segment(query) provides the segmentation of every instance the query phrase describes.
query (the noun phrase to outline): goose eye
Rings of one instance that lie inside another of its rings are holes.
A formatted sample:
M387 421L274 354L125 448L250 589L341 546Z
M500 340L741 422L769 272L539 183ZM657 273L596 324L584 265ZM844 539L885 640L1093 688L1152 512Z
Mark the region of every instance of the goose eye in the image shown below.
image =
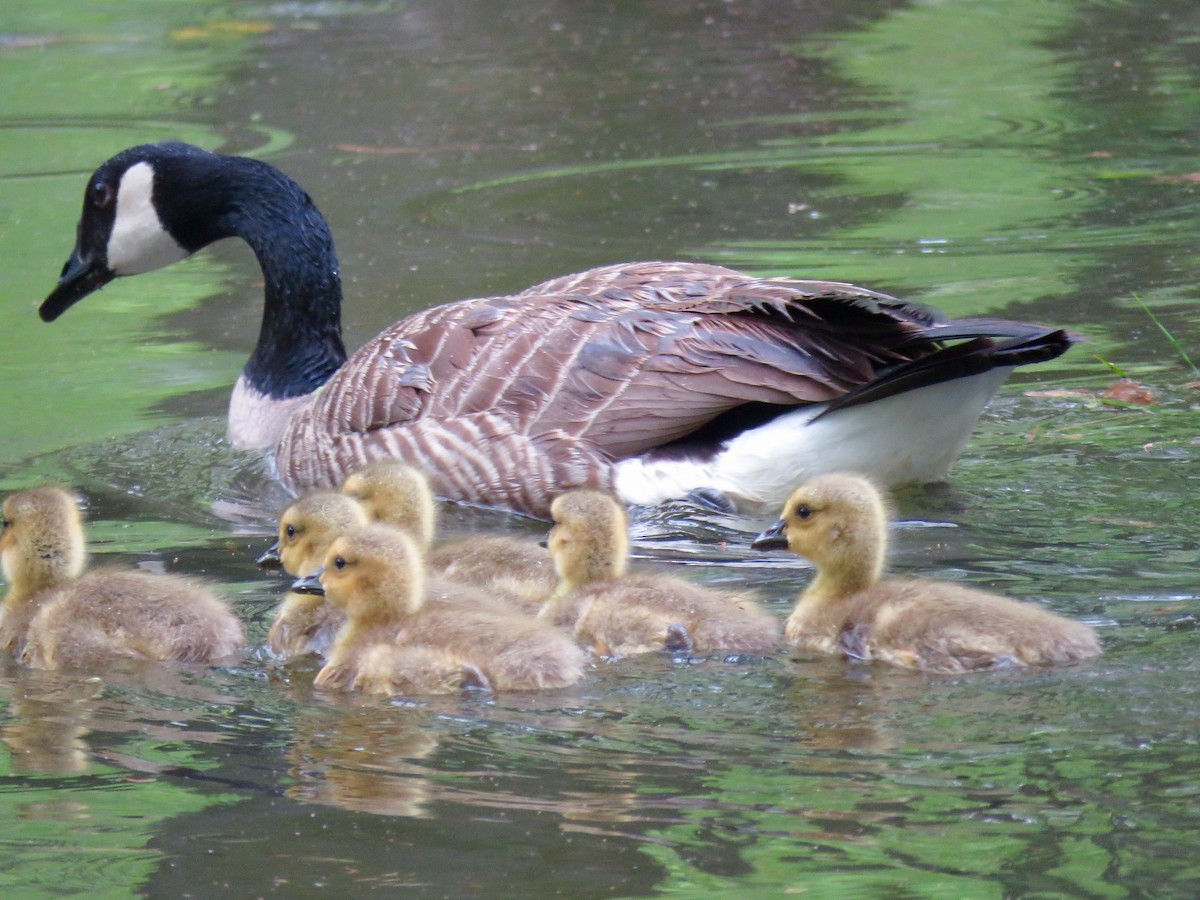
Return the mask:
M114 197L115 192L112 185L97 180L91 187L90 192L90 198L93 205L98 208L104 208L110 205Z
M343 556L339 555L333 559L333 567L338 571L344 570L347 565L346 559Z
M813 512L812 508L806 504L800 504L795 510L795 517L801 520L806 520L810 518Z
M285 533L288 540L294 540L296 535L296 530L294 525L288 524L285 529Z
M9 527L11 523L6 517L0 516L0 532L6 531Z

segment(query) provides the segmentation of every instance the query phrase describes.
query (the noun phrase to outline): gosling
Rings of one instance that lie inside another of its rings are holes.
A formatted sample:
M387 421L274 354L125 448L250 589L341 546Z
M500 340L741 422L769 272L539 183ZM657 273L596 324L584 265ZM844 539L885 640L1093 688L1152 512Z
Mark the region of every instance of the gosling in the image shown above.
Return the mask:
M57 487L38 487L11 495L3 504L3 531L0 542L3 569L10 586L0 609L0 641L7 652L15 652L25 664L42 669L97 669L121 659L205 663L232 656L244 645L242 625L227 605L206 589L176 576L135 572L101 571L83 574L86 556L84 530L76 498Z
M350 531L333 542L321 571L295 583L296 590L321 592L347 614L347 623L338 633L327 662L313 682L317 688L339 688L389 694L450 692L465 686L478 686L497 691L553 689L568 686L584 677L585 653L564 634L530 618L494 605L480 605L458 597L427 597L422 554L410 536L391 526L377 524Z
M609 494L581 488L558 496L550 509L555 523L547 540L560 580L556 591L539 612L539 618L573 629L576 636L602 656L621 657L664 649L705 653L721 650L763 654L775 651L780 642L778 621L747 596L713 591L677 577L654 575L628 575L629 543L626 510Z
M425 554L427 570L450 580L498 592L509 602L530 615L534 615L558 584L554 563L549 553L535 542L501 535L476 535L435 542L437 510L428 477L416 467L394 460L385 460L369 464L351 474L343 483L342 492L361 502L372 521L392 524L408 532Z
M1099 656L1102 651L1094 631L1085 624L1060 617L1034 605L950 583L916 579L882 578L887 545L887 511L878 490L866 478L837 472L816 478L797 488L785 504L781 519L752 542L754 550L787 549L814 562L817 576L800 597L785 626L785 639L798 648L866 660L878 660L900 667L934 673L956 673L999 668L1050 665Z
M345 531L367 524L367 515L359 504L335 491L314 491L293 502L280 516L277 542L258 559L259 566L278 565L295 578L306 576L320 567L329 548L337 537ZM289 593L276 612L268 632L267 645L274 655L285 660L309 654L327 655L337 632L345 623L345 613L321 596L294 592Z

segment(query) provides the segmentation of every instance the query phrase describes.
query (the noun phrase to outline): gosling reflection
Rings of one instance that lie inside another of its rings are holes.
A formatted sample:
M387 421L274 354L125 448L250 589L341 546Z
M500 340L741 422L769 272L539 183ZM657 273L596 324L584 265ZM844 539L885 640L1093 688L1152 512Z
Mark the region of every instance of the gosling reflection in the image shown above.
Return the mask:
M79 774L87 772L92 761L86 739L91 730L89 726L95 716L95 707L105 689L98 679L63 681L57 677L35 672L24 678L18 677L4 682L7 705L6 723L0 727L0 736L9 751L11 771L15 774Z
M429 730L431 715L417 708L382 708L374 702L360 706L340 705L335 709L309 708L299 712L295 721L295 740L285 753L294 783L284 791L287 796L298 801L387 816L426 817L432 790L424 767L417 765L437 748L438 742Z

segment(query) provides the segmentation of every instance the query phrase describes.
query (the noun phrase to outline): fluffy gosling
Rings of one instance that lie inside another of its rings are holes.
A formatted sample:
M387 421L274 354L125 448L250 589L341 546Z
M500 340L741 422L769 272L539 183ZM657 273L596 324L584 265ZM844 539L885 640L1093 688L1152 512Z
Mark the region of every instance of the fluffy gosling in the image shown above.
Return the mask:
M336 540L328 552L323 569L296 583L298 590L320 591L347 614L347 623L337 635L326 665L313 683L322 688L344 688L382 693L441 693L476 684L496 691L558 688L577 682L584 674L585 654L567 636L532 619L495 605L482 605L457 597L428 597L421 551L407 534L391 526L378 524L350 531Z
M0 608L0 643L32 667L48 669L73 668L97 669L119 659L185 662L208 662L231 656L245 644L241 624L227 605L205 588L178 577L137 572L98 571L82 575L86 559L84 531L77 500L61 488L39 487L10 495L3 504L3 533L0 537L0 555L9 590Z
M952 673L1015 666L1042 666L1099 656L1102 651L1094 631L1087 625L1060 617L1039 607L947 582L883 577L887 540L887 512L879 491L866 478L838 472L816 478L798 487L786 502L780 521L757 537L751 546L760 550L785 548L812 561L818 570L814 581L801 595L784 628L787 641L800 648L937 673Z
M747 596L714 591L673 576L627 574L629 555L628 525L624 508L609 494L580 488L557 497L550 510L555 523L547 540L560 579L558 588L539 613L539 617L573 629L577 637L603 656L624 656L666 649L706 653L720 650L759 653L770 653L780 645L778 621Z

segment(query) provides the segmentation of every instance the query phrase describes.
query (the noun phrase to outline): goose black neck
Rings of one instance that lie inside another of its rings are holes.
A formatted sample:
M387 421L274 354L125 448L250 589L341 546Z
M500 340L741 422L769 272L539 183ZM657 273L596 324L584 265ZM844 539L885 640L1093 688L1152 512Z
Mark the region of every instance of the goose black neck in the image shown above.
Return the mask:
M249 158L205 154L181 158L166 168L174 187L156 195L156 202L173 236L190 252L224 237L240 237L250 245L260 264L265 282L265 302L258 340L242 375L251 387L268 397L283 399L310 393L325 383L346 360L340 321L342 289L333 239L325 219L302 188L273 166Z

